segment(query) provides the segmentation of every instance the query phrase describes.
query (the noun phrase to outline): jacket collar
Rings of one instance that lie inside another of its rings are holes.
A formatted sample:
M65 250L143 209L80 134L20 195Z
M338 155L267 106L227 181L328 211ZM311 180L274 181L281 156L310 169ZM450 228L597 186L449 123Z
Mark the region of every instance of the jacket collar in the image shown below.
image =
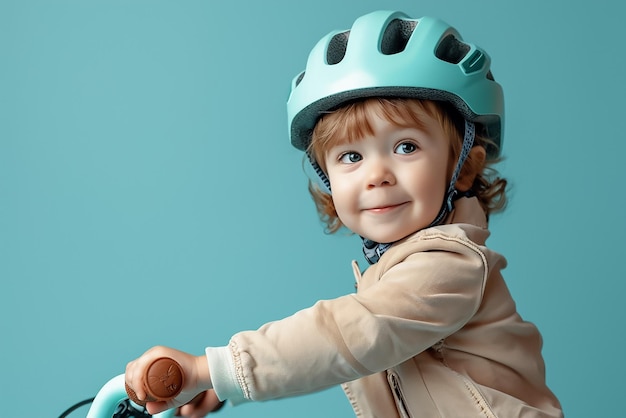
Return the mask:
M476 197L469 198L462 198L455 202L455 208L443 224L468 224L476 226L487 230L488 226L487 218L485 213Z

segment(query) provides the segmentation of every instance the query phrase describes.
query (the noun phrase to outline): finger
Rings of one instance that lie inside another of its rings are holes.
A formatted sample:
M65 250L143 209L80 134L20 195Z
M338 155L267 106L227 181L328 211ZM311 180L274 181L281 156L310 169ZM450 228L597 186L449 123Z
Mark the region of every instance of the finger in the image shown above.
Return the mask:
M127 387L127 392L135 398L142 401L146 398L146 393L143 387L142 380L137 376L141 376L137 373L138 365L137 359L136 361L128 362L125 373L125 383Z
M146 404L146 408L148 412L152 415L154 415L165 411L173 407L174 406L167 402L147 402Z
M225 402L226 401L220 401L220 400L214 390L210 390L206 392L206 396L204 400L203 399L203 404L206 405L209 409L210 407L209 412L215 412L219 410L224 406Z
M224 402L221 402L213 390L209 390L201 393L197 396L189 403L180 407L177 415L188 418L197 418L204 417L209 413L218 411L223 406Z

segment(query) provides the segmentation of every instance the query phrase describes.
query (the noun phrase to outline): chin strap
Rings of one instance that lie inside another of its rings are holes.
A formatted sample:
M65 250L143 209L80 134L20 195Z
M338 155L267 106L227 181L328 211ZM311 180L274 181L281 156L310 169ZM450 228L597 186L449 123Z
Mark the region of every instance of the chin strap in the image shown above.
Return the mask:
M363 243L363 252L366 259L370 265L375 264L386 251L391 247L392 243L378 243L376 242L361 236Z
M456 188L456 183L460 174L462 167L470 152L473 146L475 138L475 124L466 120L465 121L465 130L461 153L460 154L446 193L445 199L439 213L433 222L428 227L439 225L444 220L447 215L453 211L454 207L454 201L462 197L468 197L474 194L471 189L465 192L459 192Z
M331 189L330 182L327 176L312 155L307 151L306 154L309 162L311 166L314 170L318 177L321 181L324 187L324 191L329 194L332 194Z

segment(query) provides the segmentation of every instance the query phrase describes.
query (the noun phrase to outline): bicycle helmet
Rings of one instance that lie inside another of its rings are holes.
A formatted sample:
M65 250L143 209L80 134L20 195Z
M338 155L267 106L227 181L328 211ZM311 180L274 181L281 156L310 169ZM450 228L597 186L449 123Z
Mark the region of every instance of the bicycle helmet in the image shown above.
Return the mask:
M293 79L287 104L289 131L292 145L301 150L306 150L310 142L312 130L321 114L334 109L349 101L371 97L397 97L447 101L454 106L467 121L477 124L477 133L494 143L487 150L488 159L493 159L499 155L502 144L504 109L502 88L493 78L490 69L490 58L484 50L472 44L465 43L455 29L440 19L429 17L413 19L401 12L375 11L357 19L350 30L333 31L320 40L309 54L306 69Z

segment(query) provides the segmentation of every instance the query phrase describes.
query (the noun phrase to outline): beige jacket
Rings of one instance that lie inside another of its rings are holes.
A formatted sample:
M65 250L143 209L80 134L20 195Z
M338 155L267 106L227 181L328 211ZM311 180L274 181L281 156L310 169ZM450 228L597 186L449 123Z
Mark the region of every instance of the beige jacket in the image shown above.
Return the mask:
M237 402L244 399L260 400L307 393L341 383L357 416L382 418L401 417L523 417L562 417L559 401L546 386L543 360L541 354L541 336L534 325L521 319L500 272L507 263L502 256L486 248L484 244L489 234L484 214L476 199L460 199L447 225L422 230L394 245L361 276L355 265L358 293L318 303L285 319L267 324L256 331L245 331L232 337L228 350L229 367L217 363L218 356L208 355L217 395Z

